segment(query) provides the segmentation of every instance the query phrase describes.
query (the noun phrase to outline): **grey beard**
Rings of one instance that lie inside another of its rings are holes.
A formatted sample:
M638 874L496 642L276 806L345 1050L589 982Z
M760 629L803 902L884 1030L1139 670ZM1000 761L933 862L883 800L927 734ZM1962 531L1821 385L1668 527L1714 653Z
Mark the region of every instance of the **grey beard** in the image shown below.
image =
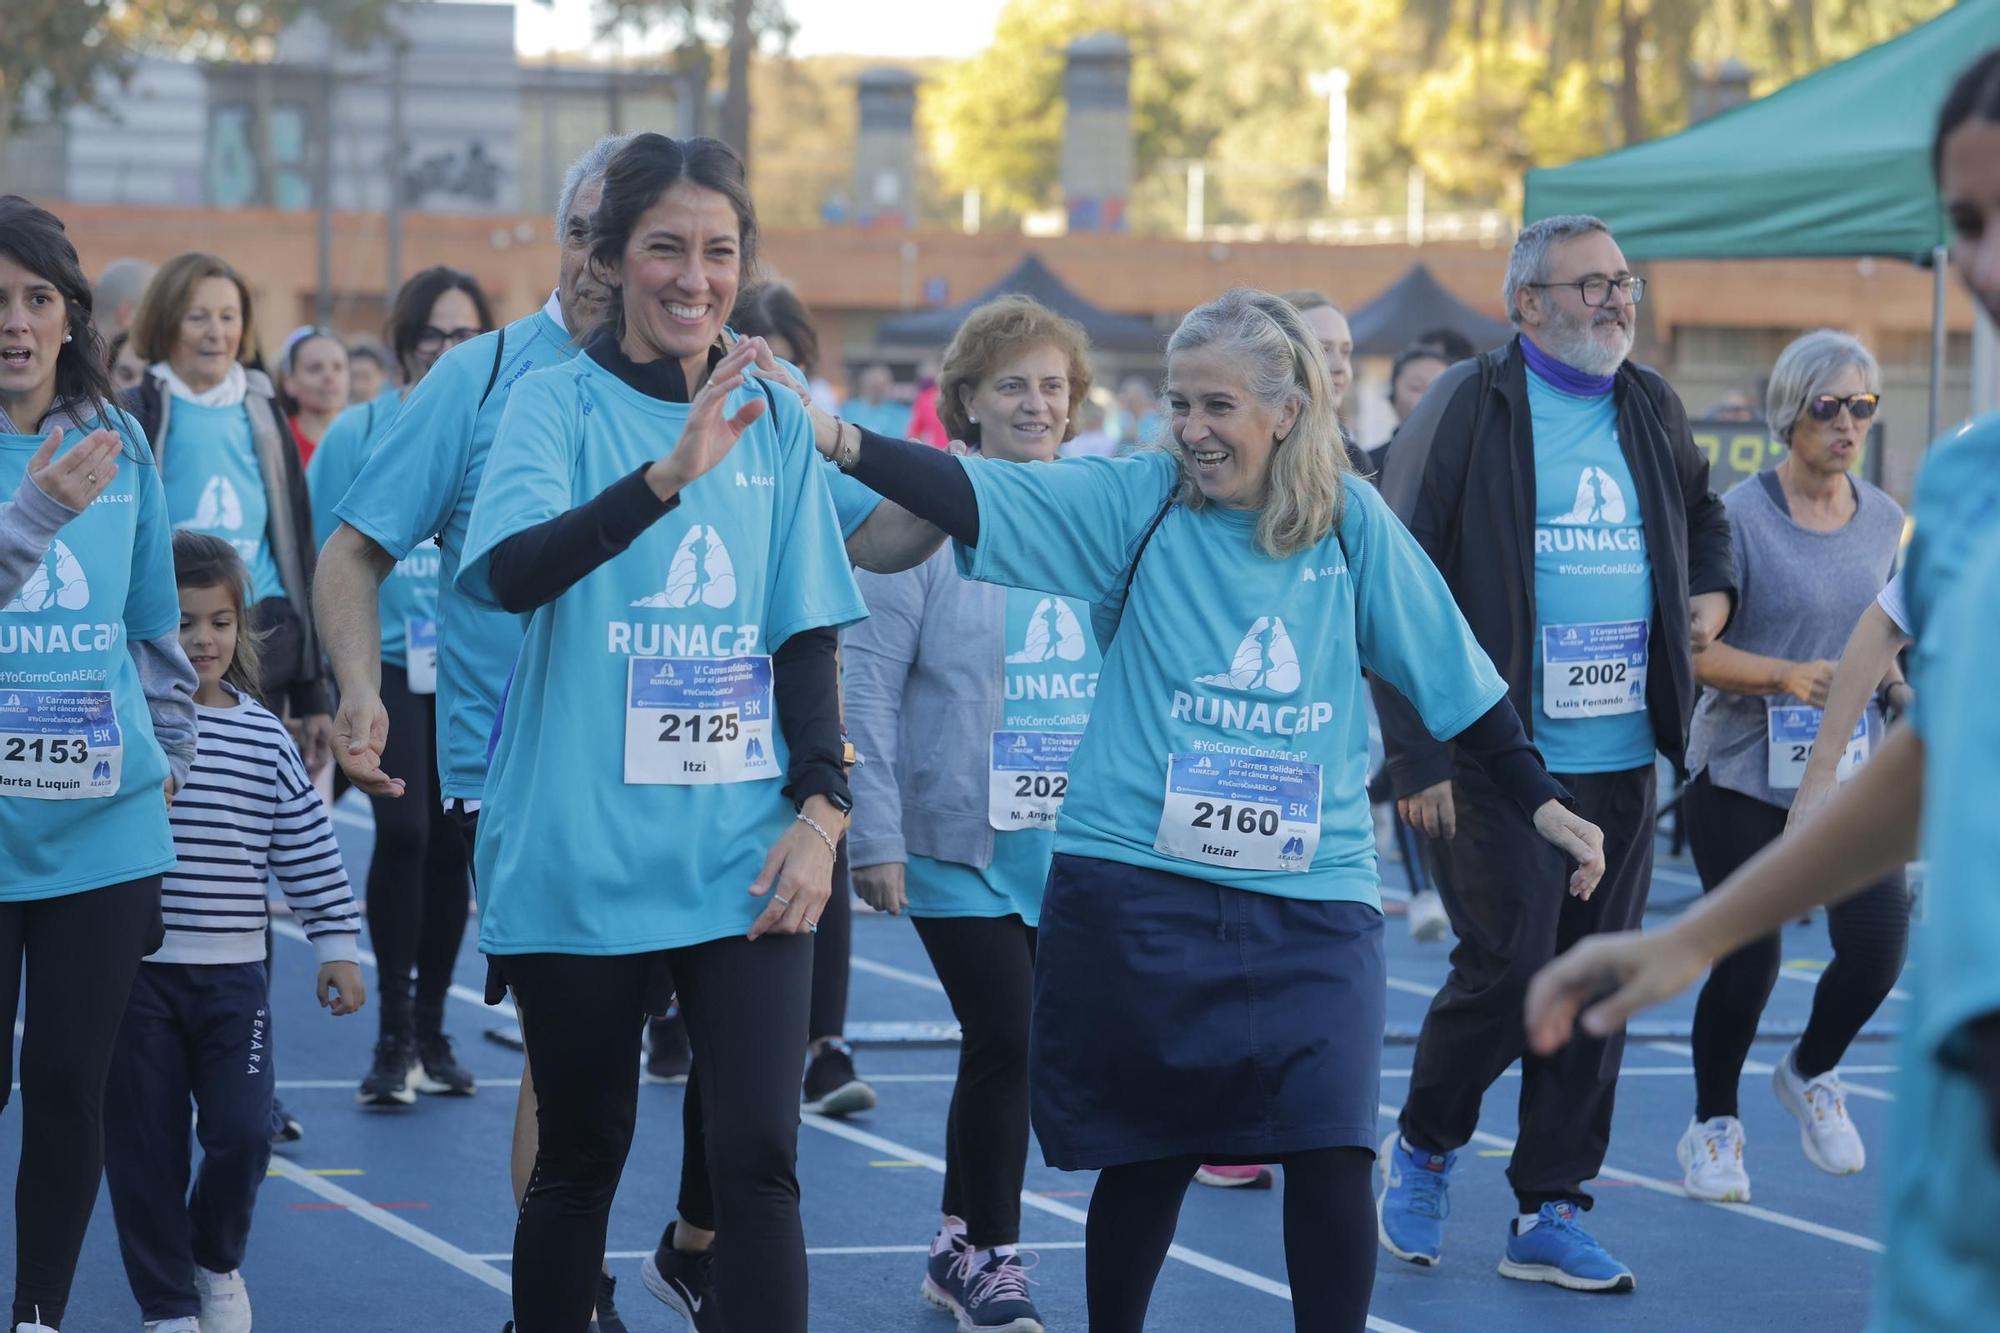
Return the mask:
M1566 364L1583 373L1599 377L1613 374L1630 354L1632 343L1631 335L1620 328L1620 346L1615 350L1607 350L1595 341L1588 326L1574 324L1565 317L1559 316L1549 322L1547 351Z

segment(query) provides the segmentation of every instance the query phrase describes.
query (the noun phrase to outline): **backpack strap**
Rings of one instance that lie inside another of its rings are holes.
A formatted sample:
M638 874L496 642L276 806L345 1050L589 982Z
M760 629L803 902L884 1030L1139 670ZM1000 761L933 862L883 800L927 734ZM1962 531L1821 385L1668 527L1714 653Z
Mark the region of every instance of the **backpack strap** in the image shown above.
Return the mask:
M495 387L503 363L506 326L502 326L497 337L495 354L488 380L479 400L479 407L482 408Z

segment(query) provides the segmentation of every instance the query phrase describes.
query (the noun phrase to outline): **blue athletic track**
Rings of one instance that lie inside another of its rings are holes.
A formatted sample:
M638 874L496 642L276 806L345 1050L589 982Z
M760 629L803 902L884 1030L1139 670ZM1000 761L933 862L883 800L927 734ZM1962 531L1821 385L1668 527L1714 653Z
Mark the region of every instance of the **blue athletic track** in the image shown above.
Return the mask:
M1614 1140L1588 1225L1638 1276L1632 1296L1580 1295L1502 1279L1495 1273L1512 1204L1503 1173L1515 1122L1516 1069L1496 1085L1456 1178L1442 1266L1424 1271L1380 1255L1371 1327L1378 1330L1812 1329L1861 1329L1879 1247L1878 1196L1897 1047L1882 1039L1857 1042L1844 1069L1850 1109L1874 1160L1860 1177L1830 1178L1804 1160L1794 1123L1769 1092L1769 1071L1784 1045L1760 1041L1742 1087L1754 1206L1701 1205L1682 1196L1673 1149L1693 1110L1684 996L1631 1044L1619 1093ZM335 1021L312 1003L313 956L295 926L280 917L274 973L275 1052L281 1097L306 1128L304 1141L277 1150L244 1269L259 1329L269 1333L497 1332L507 1317L513 1212L506 1165L520 1056L482 1036L512 1019L478 1003L484 971L469 934L447 1020L463 1061L482 1081L473 1099L423 1099L405 1111L362 1110L353 1098L376 1036L374 1011ZM815 1333L948 1333L953 1323L918 1297L923 1252L936 1226L944 1126L956 1051L942 1046L864 1046L857 1063L882 1097L878 1110L841 1123L806 1117L799 1159ZM1149 1330L1291 1330L1277 1193L1190 1188L1175 1249L1156 1290ZM637 1273L671 1211L679 1169L681 1088L642 1086L639 1129L611 1220L609 1245L621 1311L633 1333L682 1333L683 1324L645 1292ZM1092 1176L1048 1170L1033 1151L1028 1174L1023 1248L1037 1254L1035 1297L1051 1331L1084 1333L1082 1229ZM908 922L863 913L855 922L851 1025L950 1021L950 1010ZM119 1259L108 1198L100 1192L63 1333L140 1328ZM1413 944L1395 903L1389 927L1389 1026L1413 1033L1446 969L1447 946ZM1820 922L1787 931L1786 968L1766 1015L1766 1028L1797 1031L1828 949ZM350 794L335 817L357 883L372 841L366 805ZM1393 1124L1413 1053L1393 1038L1383 1052L1383 1132ZM1653 900L1669 910L1699 891L1687 862L1667 857L1664 840ZM11 1186L19 1153L18 1108L0 1118L0 1169ZM14 1216L4 1211L0 1253L11 1277ZM1873 1026L1894 1027L1904 1002L1892 997ZM1402 868L1389 862L1384 875L1393 890Z

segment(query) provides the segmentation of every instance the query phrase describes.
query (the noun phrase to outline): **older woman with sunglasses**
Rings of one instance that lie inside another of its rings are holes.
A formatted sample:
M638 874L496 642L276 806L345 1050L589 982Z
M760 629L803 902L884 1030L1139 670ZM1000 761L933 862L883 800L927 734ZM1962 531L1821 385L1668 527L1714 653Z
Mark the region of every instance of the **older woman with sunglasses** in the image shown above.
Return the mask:
M1718 886L1782 833L1806 767L1841 647L1888 578L1899 547L1904 511L1884 493L1852 473L1879 401L1880 368L1866 347L1846 334L1820 329L1792 342L1772 368L1766 411L1772 431L1790 450L1777 468L1740 483L1724 496L1733 529L1739 605L1725 636L1695 658L1696 677L1707 688L1694 716L1687 765L1694 774L1683 803L1694 858L1705 892ZM1776 1098L1800 1121L1802 1147L1812 1164L1836 1176L1861 1171L1866 1152L1847 1114L1835 1066L1856 1034L1886 998L1901 969L1908 932L1908 896L1899 873L1831 909L1828 922L1835 958L1820 977L1808 1027L1772 1073ZM1751 1197L1736 1097L1739 1077L1780 966L1780 937L1772 933L1716 963L1700 995L1693 1029L1696 1108L1677 1150L1690 1197L1745 1203ZM1883 719L1872 705L1844 741L1837 770L1844 780L1882 740Z

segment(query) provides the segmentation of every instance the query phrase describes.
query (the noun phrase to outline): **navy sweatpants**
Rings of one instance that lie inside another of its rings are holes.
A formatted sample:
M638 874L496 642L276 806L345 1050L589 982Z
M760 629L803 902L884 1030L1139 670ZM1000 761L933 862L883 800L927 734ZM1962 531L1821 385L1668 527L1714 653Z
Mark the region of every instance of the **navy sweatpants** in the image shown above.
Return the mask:
M144 963L133 987L112 1063L105 1118L106 1172L123 1259L133 1293L147 1322L199 1314L200 1302L194 1282L194 1265L216 1272L231 1272L243 1263L256 1197L271 1158L270 1129L274 1078L270 1062L271 1022L266 965L259 961L230 964ZM203 1150L198 1172L192 1166L191 1128Z

